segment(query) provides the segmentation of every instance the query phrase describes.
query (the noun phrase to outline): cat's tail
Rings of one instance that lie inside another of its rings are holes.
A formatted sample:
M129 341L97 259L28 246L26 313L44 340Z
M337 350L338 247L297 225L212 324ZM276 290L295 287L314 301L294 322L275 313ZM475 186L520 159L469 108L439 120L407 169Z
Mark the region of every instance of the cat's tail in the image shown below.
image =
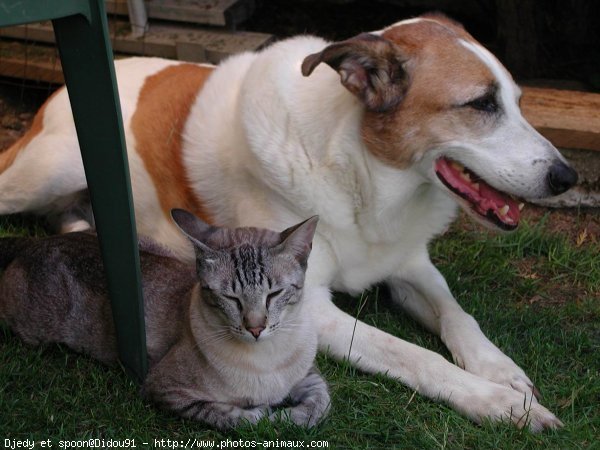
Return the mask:
M22 237L5 237L0 239L0 270L4 270L19 254L24 248L30 240L30 238Z

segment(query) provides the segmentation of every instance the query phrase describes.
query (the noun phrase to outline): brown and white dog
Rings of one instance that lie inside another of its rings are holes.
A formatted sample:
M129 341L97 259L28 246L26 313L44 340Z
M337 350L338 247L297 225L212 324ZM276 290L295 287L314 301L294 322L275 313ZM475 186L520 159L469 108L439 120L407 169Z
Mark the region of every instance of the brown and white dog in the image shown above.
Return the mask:
M481 223L508 231L518 226L522 199L541 198L565 192L578 178L555 148L526 122L519 111L520 91L505 68L461 27L443 16L425 16L395 24L383 30L332 44L308 35L282 41L260 52L236 55L217 67L148 58L135 58L116 62L132 180L138 231L164 243L185 259L193 252L169 218L170 208L185 208L216 224L232 226L249 225L280 229L317 213L320 219L305 286L321 349L339 358L348 357L362 370L387 374L430 398L442 400L475 421L504 419L535 430L560 426L561 422L535 399L536 390L524 371L485 337L475 320L461 309L428 255L427 243L453 220L459 205ZM66 92L63 88L42 107L28 133L0 157L0 214L27 212L59 216L64 231L87 228L93 219L80 215L86 208L86 183ZM330 289L356 293L381 281L387 282L397 303L443 340L453 355L456 366L435 353L393 337L342 312L331 301Z

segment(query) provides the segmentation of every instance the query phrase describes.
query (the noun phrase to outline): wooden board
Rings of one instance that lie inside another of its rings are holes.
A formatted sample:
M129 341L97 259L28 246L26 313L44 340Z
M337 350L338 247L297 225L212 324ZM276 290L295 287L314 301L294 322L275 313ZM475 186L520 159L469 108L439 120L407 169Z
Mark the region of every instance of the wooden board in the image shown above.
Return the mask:
M0 58L0 75L13 78L25 79L39 81L47 82L55 84L64 84L64 79L61 66L59 60L56 64L35 60L30 60L25 64L22 58Z
M26 43L16 41L12 42L0 42L0 75L13 78L23 79L48 82L56 84L63 84L64 82L61 63L56 48L47 46L26 44Z
M576 91L529 87L523 87L523 96L521 102L521 106L524 116L534 127L557 147L595 150L600 151L600 94Z
M255 0L145 0L146 13L149 19L160 19L232 28L250 17L255 9ZM110 14L128 15L127 0L106 0L106 10Z
M222 59L236 53L257 50L270 42L273 37L267 34L248 32L231 32L211 29L207 30L192 26L175 25L152 25L144 37L132 37L129 32L129 24L124 21L111 21L111 40L114 52L148 56L153 56L197 62L209 62L215 64L219 63ZM36 41L46 43L54 43L54 34L50 23L41 23L9 27L0 29L0 36L29 41Z

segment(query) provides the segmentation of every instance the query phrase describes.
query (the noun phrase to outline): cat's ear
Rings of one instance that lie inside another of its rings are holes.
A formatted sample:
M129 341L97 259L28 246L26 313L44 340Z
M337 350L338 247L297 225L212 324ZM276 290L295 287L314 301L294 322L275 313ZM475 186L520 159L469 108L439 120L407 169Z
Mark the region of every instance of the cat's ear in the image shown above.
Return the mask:
M281 232L280 234L282 242L276 247L276 250L285 253L290 253L305 267L312 248L312 243L319 218L318 216L314 216Z
M197 255L199 249L203 254L216 252L206 244L209 238L218 228L212 226L206 223L188 211L181 209L171 209L171 217L180 230L193 244L196 249Z

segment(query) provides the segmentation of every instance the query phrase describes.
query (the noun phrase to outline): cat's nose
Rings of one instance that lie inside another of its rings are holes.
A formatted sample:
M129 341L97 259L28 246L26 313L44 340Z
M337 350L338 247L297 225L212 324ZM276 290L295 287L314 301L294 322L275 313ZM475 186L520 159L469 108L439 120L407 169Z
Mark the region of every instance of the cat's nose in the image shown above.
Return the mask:
M264 326L258 326L256 327L247 327L246 329L253 335L256 340L257 340L261 333L265 328Z

